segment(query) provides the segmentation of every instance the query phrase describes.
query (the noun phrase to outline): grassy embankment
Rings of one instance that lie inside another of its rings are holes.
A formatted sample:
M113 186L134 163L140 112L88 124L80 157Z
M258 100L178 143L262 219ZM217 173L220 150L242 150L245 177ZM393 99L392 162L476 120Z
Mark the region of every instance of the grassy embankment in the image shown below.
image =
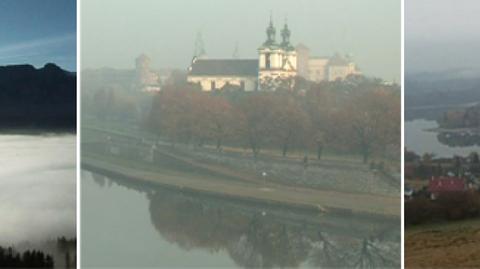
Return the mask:
M338 211L398 217L400 209L400 199L394 197L375 195L346 193L331 191L314 190L306 188L286 186L269 182L246 180L240 181L220 177L197 174L193 175L188 173L160 168L144 163L129 161L114 157L82 152L82 164L88 169L96 169L137 180L167 186L181 188L224 196L252 200L256 200L271 203L311 208L315 208L321 211Z
M96 130L120 135L148 137L150 139L157 139L155 135L148 133L137 128L132 128L132 126L137 126L133 123L129 124L108 121L102 122L89 116L88 123L82 122L82 130ZM293 149L289 151L286 157L283 156L280 148L265 148L261 150L260 155L265 158L286 159L294 161L302 162L306 153L310 162L317 162L317 156L315 152L306 152L302 150ZM321 160L322 162L327 161L350 164L351 165L360 165L364 166L361 155L347 152L340 152L333 150L326 146L322 153ZM400 159L392 159L380 156L373 156L371 161L376 162L382 162L385 168L391 171L400 171ZM251 155L251 149L247 147L234 147L226 145L222 147L222 151L239 153ZM217 147L213 145L206 144L202 147L213 149ZM84 138L82 136L82 143Z
M473 219L463 221L438 223L436 224L426 224L407 228L405 232L405 264L406 268L480 268L480 219Z
M224 196L295 206L311 208L322 211L338 211L379 215L397 218L400 214L400 197L396 197L370 194L348 193L331 190L318 190L297 186L287 186L283 184L275 183L267 178L266 182L258 175L230 170L220 165L211 164L207 165L188 159L178 160L184 165L200 168L201 172L196 171L184 172L192 169L172 169L140 161L128 160L110 155L98 154L82 150L82 163L86 168L101 170L140 181L203 192ZM105 127L95 126L88 127L84 126L82 130L83 142L92 142L99 141L104 135L98 136L98 132L108 132L115 135L139 136L138 130L126 129L120 130L113 128L106 131ZM300 158L300 155L292 154L292 158ZM95 130L92 136L88 129ZM172 159L179 159L179 156L172 156ZM238 150L233 147L225 150Z

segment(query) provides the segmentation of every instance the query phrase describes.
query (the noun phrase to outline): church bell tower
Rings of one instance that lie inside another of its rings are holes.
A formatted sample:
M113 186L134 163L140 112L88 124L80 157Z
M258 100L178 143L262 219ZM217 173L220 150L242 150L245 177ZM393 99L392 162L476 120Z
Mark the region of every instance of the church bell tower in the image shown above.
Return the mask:
M296 52L294 47L290 43L290 35L291 33L286 22L281 32L282 41L279 45L276 41L276 30L273 24L272 16L270 17L270 21L266 30L267 40L258 48L259 58L259 73L258 77L260 85L270 84L279 78L288 78L296 76ZM266 86L260 86L260 88L264 88Z

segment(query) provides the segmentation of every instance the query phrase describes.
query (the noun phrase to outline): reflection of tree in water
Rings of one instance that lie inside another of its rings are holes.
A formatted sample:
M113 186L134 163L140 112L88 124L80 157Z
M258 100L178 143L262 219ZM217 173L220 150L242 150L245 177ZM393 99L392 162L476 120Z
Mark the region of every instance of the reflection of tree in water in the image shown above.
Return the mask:
M178 197L161 191L153 195L149 195L151 216L153 224L162 236L168 241L176 244L185 249L204 248L214 251L224 250L228 252L233 260L238 264L245 267L261 267L265 268L280 267L296 267L307 258L310 249L302 237L300 228L292 229L283 224L270 221L267 217L260 214L231 211L211 207L185 197Z
M256 214L250 217L250 222L248 225L246 233L242 234L229 248L230 257L238 264L247 267L259 267L263 268L284 267L298 267L307 257L310 250L310 244L301 234L301 230L295 229L291 227L287 228L286 224L276 223L271 222L265 217L259 214Z
M346 263L344 259L345 252L338 246L333 243L333 241L329 240L322 232L318 231L317 234L319 240L313 243L313 250L312 248L310 263L316 266L330 268L341 268L346 267Z
M93 179L95 183L97 183L100 187L104 187L106 182L106 177L100 174L95 173L91 173Z
M326 268L357 268L361 269L368 268L396 268L400 266L400 253L397 247L392 247L387 244L381 244L377 239L364 239L359 242L351 242L346 246L339 246L329 240L320 232L318 232L319 240L316 244L315 242L310 261L313 265Z
M158 192L149 196L150 202L150 211L153 224L166 240L172 243L175 243L184 249L206 248L216 252L221 249L230 242L242 232L240 228L248 222L240 215L236 216L232 215L227 218L222 216L229 213L205 206L200 203L177 196L168 195L168 193Z
M319 224L311 224L304 215L284 219L284 210L277 212L264 211L250 205L244 205L219 199L207 199L200 195L157 188L123 179L113 179L99 176L93 179L101 186L114 183L127 188L145 193L150 202L149 208L152 224L165 240L186 250L199 248L208 250L212 252L225 251L237 265L247 268L254 268L298 267L307 262L315 267L340 268L357 266L357 268L390 267L390 263L399 268L400 258L395 251L399 252L399 239L389 237L389 244L398 247L389 252L382 247L385 244L368 240L363 244L359 238L348 233L333 234ZM392 227L382 224L383 230L378 230L375 238L383 240L387 237L386 232L399 229L396 224ZM331 225L336 230L336 223Z
M364 239L359 250L350 258L347 260L352 260L353 264L352 268L390 268L398 266L398 261L393 260L391 257L396 257L389 249L379 246L377 241L373 240Z
M313 266L328 267L340 267L351 266L361 257L370 255L376 259L381 257L375 251L381 250L370 243L361 255L356 255L359 248L353 248L349 246L341 246L332 239L319 232L317 225L309 225L280 221L268 214L224 207L202 202L198 199L192 198L186 195L164 191L149 194L151 219L154 226L161 235L168 241L188 250L196 248L204 248L213 252L225 250L238 265L248 268L259 267L264 268L287 267L298 267L308 260ZM390 264L375 261L374 265L384 268ZM362 245L357 239L356 247Z

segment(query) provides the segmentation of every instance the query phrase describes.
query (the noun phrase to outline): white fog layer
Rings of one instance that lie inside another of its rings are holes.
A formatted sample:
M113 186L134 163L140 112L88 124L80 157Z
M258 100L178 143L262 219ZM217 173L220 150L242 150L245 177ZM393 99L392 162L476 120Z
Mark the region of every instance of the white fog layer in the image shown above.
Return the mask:
M75 135L49 136L17 135L0 135L0 148L2 152L0 156L0 214L1 218L0 225L0 244L13 244L24 241L29 241L33 242L41 240L53 239L59 236L75 236L76 196L75 167L76 163L75 140Z

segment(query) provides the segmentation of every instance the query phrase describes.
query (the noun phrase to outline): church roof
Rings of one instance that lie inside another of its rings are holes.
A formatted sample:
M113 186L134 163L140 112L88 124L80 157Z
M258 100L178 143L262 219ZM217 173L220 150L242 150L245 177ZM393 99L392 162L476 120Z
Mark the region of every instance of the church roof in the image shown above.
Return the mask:
M258 77L258 59L196 59L192 64L188 75L197 76L247 76Z

